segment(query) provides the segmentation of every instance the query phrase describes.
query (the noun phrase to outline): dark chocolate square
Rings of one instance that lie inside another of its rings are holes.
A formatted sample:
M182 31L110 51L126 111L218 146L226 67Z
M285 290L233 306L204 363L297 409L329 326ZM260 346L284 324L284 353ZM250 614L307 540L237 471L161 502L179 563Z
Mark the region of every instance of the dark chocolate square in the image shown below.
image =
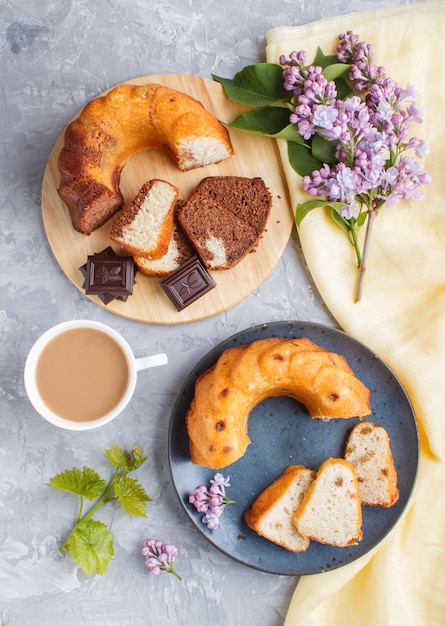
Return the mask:
M115 295L127 295L131 294L133 289L134 269L133 261L132 257L105 257L93 255L88 257L87 261L86 276L86 293L91 294L112 293Z
M87 263L80 268L85 279L83 287L88 295L96 295L101 299L104 304L108 304L114 299L118 299L125 302L132 293L136 268L132 256L119 257L110 246L101 252L87 257Z
M181 265L181 266L160 280L159 283L161 287L173 303L177 310L180 311L194 302L215 287L216 284L198 258L194 256Z

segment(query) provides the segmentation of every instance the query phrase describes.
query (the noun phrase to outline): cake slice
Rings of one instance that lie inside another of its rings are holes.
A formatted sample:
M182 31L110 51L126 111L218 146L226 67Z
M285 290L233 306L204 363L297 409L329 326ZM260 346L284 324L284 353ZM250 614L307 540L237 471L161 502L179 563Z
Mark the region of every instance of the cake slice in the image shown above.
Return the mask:
M174 271L184 263L195 255L195 251L179 224L177 220L177 210L183 205L183 200L178 200L175 205L175 212L173 230L169 245L166 254L157 260L135 255L133 258L139 270L146 275L151 276L163 277Z
M249 527L266 539L292 552L303 552L309 547L310 541L299 533L292 522L293 514L300 504L315 476L314 472L300 465L294 465L286 468L281 476L262 492L249 509L244 512L244 518Z
M197 188L198 192L207 194L219 203L225 210L233 213L245 221L255 230L258 235L262 234L266 226L267 221L270 214L272 204L271 195L262 178L258 177L251 178L235 176L215 176L202 179Z
M365 505L391 507L399 498L399 491L397 485L397 473L395 467L390 445L390 439L387 432L383 427L372 422L362 422L353 427L347 441L345 451L345 458L354 466L358 481L361 502Z
M300 506L295 512L293 518L293 523L300 534L308 539L338 547L354 546L362 537L362 513L357 478L352 464L343 459L335 458L329 458L320 467L314 480L306 493Z
M174 209L178 196L178 189L170 183L162 180L153 179L147 182L141 187L133 201L126 206L120 216L113 223L110 230L110 238L134 255L152 259L158 259L166 254L172 237L174 220Z
M241 260L254 248L258 241L257 232L245 221L223 208L220 204L205 192L196 191L185 203L178 213L179 222L205 266L211 270L221 270L228 269L234 266Z

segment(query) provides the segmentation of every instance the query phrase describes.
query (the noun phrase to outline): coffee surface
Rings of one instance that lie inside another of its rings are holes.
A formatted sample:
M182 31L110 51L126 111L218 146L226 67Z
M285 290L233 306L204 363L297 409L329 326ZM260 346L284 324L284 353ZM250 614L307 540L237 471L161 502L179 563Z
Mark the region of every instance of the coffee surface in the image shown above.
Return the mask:
M37 364L36 375L37 386L44 403L57 415L68 420L80 422L98 420L108 413L119 403L125 392L129 378L129 369L126 356L122 349L110 336L99 330L88 328L80 328L67 331L52 339L43 350Z

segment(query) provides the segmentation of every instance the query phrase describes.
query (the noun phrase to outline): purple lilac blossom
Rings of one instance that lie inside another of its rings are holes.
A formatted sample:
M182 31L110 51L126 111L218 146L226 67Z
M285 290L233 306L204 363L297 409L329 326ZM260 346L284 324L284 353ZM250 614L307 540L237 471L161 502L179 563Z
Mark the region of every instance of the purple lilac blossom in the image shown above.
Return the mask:
M360 42L359 36L351 31L347 31L347 33L338 36L340 43L337 47L337 56L339 60L344 63L356 63L361 61L369 63L373 60L373 52L372 45L364 42Z
M202 522L207 525L210 530L214 530L221 527L220 518L224 510L226 505L235 503L227 497L226 491L226 487L230 487L230 477L225 478L221 473L217 473L210 481L210 488L202 485L194 489L193 493L189 496L188 500L199 512L204 514Z
M409 137L409 123L422 123L422 110L411 100L417 93L411 84L404 90L391 78L386 76L385 69L372 63L373 54L371 45L361 42L358 36L349 31L339 37L340 43L336 49L339 62L351 64L350 78L357 92L365 92L362 99L357 94L342 100L337 98L335 83L324 78L321 67L305 65L306 55L304 51L292 52L287 59L283 54L280 58L286 89L293 92L294 109L290 115L290 123L295 124L300 135L307 141L317 134L336 144L336 163L329 165L325 163L322 168L303 178L303 189L313 195L325 196L330 201L344 203L341 213L346 220L357 218L363 203L368 208L385 203L394 204L400 200L419 199L423 194L419 187L426 184L431 180L419 162L403 154L408 150L412 151L419 160L429 151L425 140Z
M164 543L160 540L156 539L148 538L143 541L143 546L141 552L145 559L145 564L152 575L158 576L162 573L173 573L179 580L181 578L174 569L174 561L177 556L178 552L177 548L173 545Z

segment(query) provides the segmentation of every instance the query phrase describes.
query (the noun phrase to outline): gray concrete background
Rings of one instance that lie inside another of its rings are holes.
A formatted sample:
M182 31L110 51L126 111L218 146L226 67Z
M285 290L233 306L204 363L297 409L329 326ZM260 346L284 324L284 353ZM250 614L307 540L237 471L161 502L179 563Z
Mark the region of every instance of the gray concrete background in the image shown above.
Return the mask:
M93 304L71 284L55 262L45 238L40 209L42 174L54 143L70 117L101 91L130 78L157 73L188 73L210 78L211 73L229 77L246 65L265 60L265 33L275 26L308 23L322 18L407 3L376 0L151 0L0 0L0 217L1 221L0 338L0 621L6 626L157 626L210 624L229 626L278 626L283 623L297 579L258 572L235 562L215 549L200 535L185 516L171 484L167 460L167 437L170 414L177 393L190 368L212 347L235 332L261 322L300 318L336 326L315 290L294 233L280 262L260 287L242 303L227 312L200 322L170 327L146 325L120 318ZM123 334L138 356L163 350L170 356L170 365L139 376L136 393L125 414L104 428L80 434L53 428L35 413L25 396L22 371L27 353L36 338L52 325L74 318L89 318L107 323ZM76 512L77 502L44 486L51 476L69 467L88 465L107 473L102 451L116 441L126 448L139 441L150 457L138 476L153 500L148 506L148 519L130 519L118 512L109 515L115 537L116 555L105 576L86 579L71 562L58 556L57 546L68 530ZM183 577L182 584L172 576L150 577L140 555L140 542L144 536L158 536L178 546L177 568Z

